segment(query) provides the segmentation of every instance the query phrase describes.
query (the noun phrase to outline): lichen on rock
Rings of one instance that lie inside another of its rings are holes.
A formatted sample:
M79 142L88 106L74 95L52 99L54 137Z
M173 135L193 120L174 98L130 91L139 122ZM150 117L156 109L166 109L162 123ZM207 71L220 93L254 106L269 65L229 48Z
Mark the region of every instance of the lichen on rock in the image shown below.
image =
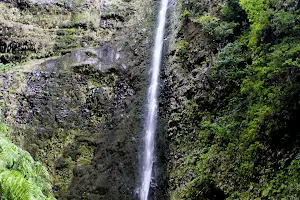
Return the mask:
M0 105L3 119L13 130L11 138L23 148L29 151L34 158L40 161L49 169L54 181L53 192L58 199L134 199L136 179L139 139L145 90L147 70L149 65L150 41L153 14L150 9L154 3L146 1L100 1L95 0L87 1L26 1L6 1L0 3L2 17L0 21L2 31L0 37L0 62L8 66L0 70Z

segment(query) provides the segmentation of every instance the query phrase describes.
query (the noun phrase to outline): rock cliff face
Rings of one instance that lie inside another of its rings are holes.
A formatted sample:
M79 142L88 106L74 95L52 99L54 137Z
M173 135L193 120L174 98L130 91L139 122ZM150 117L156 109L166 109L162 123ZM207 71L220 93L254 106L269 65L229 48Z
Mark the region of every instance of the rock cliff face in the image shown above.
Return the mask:
M169 199L299 199L299 193L296 189L299 184L299 146L300 136L297 121L299 121L299 84L299 21L295 19L299 14L299 1L278 1L230 0L225 1L219 0L200 1L186 0L177 2L170 15L169 22L169 37L165 61L165 67L162 73L164 87L161 96L161 111L160 118L162 128L160 141L163 141L160 150L166 173L168 188L164 190Z
M164 123L162 125L163 129L160 141L162 141L160 149L162 159L163 167L168 185L163 191L167 199L185 199L187 185L197 177L194 167L193 161L200 152L197 128L202 119L197 118L198 111L209 109L213 106L210 98L213 84L210 80L211 71L210 70L216 61L217 48L206 39L201 25L190 20L185 15L187 10L200 9L209 13L215 13L215 6L217 2L213 1L207 1L199 2L197 7L190 1L177 1L170 11L168 33L168 42L166 46L165 65L162 75L163 89L161 100L161 119ZM203 196L197 197L200 199L224 199L222 192L216 191L209 191Z
M49 1L39 0L13 1L0 2L1 17L0 52L1 65L0 88L1 115L3 119L13 130L11 138L24 149L28 150L35 159L43 162L50 171L53 177L53 190L57 199L135 199L135 191L138 169L138 152L143 115L147 81L151 53L152 31L155 21L156 3L147 1L124 1L120 0L108 1L84 1L80 0L68 1L55 0Z
M47 1L41 0L16 1L8 0L1 3L1 33L0 37L1 45L0 54L1 52L1 63L17 62L53 56L59 56L75 49L102 45L106 42L115 40L117 35L121 36L126 34L116 34L121 32L125 29L135 29L138 25L141 33L152 24L145 21L152 18L152 7L146 2L124 1L120 0L108 1L91 0L89 1L76 0L72 1L56 0Z
M299 1L221 0L196 1L192 0L169 1L169 12L161 80L157 142L157 158L154 171L155 179L151 186L151 198L180 200L189 199L299 199L300 133L298 123L300 119L300 58L300 34ZM48 168L53 178L53 191L57 199L112 199L136 199L136 185L138 181L138 152L140 148L143 118L154 27L158 1L136 0L5 0L0 2L0 98L1 118L12 128L11 139Z

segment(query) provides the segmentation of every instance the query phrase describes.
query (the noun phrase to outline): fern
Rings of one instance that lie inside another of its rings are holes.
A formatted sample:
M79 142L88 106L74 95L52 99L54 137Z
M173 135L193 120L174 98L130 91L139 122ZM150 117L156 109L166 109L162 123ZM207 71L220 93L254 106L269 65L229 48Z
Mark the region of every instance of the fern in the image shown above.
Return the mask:
M18 147L9 140L6 136L8 132L8 128L4 124L0 122L0 195L1 199L8 200L51 200L55 199L51 192L51 181L50 176L47 170L41 163L37 162L31 157L29 153L25 151Z
M4 124L1 122L0 123L0 134L6 135L8 132L8 127Z
M6 170L0 173L1 187L3 191L3 195L6 199L21 200L29 200L33 199L33 190L34 186L24 178L24 177L20 172L13 170Z

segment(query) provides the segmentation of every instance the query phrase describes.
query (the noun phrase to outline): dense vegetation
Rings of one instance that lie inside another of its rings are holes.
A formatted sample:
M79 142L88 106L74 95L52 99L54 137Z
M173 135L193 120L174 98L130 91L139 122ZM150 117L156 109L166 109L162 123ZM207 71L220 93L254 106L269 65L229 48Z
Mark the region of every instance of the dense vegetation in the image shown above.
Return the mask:
M35 162L28 152L24 151L11 142L7 137L8 129L3 123L0 123L0 195L1 199L6 200L54 200L51 191L50 177L45 167L40 164L39 162Z
M188 27L188 24L200 25L204 38L217 60L209 70L207 77L210 83L209 96L204 106L200 94L194 96L187 101L181 117L187 126L178 128L178 134L172 137L180 152L186 156L185 161L177 168L183 172L175 172L179 182L184 183L177 191L174 199L299 199L300 193L300 151L299 147L300 137L298 123L300 119L300 29L300 1L290 0L229 0L223 4L213 1L214 5L210 6L201 1L190 0L184 2L181 17L183 27ZM177 58L187 73L198 67L192 55L193 51L199 47L187 37L182 36L178 43ZM191 174L187 179L187 174Z

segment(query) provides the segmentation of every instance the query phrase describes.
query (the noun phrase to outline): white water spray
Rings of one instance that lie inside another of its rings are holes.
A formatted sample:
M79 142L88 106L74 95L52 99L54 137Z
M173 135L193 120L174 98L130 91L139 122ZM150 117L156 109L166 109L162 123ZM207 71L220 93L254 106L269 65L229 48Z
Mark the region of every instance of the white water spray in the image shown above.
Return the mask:
M155 42L153 52L151 72L151 80L147 96L147 115L145 125L145 132L144 145L143 158L142 169L141 182L141 186L139 192L139 196L140 200L148 200L148 198L152 176L152 171L154 159L154 144L156 128L157 120L158 104L157 97L158 99L159 79L159 75L162 56L163 43L164 39L164 32L166 20L166 16L168 4L168 0L161 0L160 9L158 19L158 25L155 38Z

